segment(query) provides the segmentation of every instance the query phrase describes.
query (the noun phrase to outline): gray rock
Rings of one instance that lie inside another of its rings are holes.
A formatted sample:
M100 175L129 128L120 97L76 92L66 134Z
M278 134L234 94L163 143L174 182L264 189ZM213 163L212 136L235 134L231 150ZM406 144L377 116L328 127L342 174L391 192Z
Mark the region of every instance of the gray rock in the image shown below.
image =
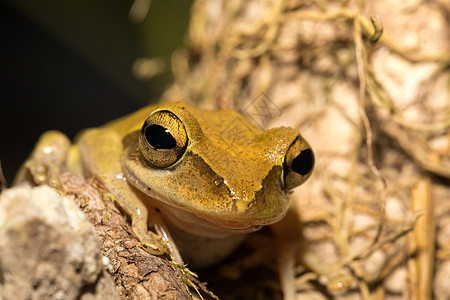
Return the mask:
M120 299L110 276L104 269L101 253L94 228L86 219L84 215L73 201L60 195L52 189L46 186L36 187L15 187L5 191L0 196L0 298L5 299Z

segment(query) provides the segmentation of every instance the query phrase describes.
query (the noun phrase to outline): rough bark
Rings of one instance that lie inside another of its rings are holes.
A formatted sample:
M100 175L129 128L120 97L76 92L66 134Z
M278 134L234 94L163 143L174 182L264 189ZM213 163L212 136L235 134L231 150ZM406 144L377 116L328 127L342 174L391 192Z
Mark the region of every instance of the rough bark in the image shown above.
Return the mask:
M120 212L108 193L99 185L93 186L76 176L68 173L62 175L62 187L73 199L77 203L88 219L94 226L98 236L103 255L109 259L110 271L113 276L115 283L122 298L145 299L186 299L190 297L185 285L181 282L179 273L170 267L166 258L152 255L141 248L138 240L132 233L129 223L124 214Z

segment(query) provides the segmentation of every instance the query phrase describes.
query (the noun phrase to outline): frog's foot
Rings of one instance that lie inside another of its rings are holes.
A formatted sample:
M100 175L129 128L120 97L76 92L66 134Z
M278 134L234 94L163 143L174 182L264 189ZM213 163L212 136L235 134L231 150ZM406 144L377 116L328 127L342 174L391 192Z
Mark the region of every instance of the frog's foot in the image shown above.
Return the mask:
M151 254L161 256L165 256L169 258L168 262L172 269L179 274L181 280L186 287L189 292L190 288L195 290L200 299L204 299L203 298L200 291L201 291L209 295L214 299L219 299L216 295L206 288L206 285L198 280L198 276L193 272L184 264L179 255L174 255L173 251L176 247L174 249L174 244L164 239L158 234L156 234L152 231L148 231L146 235L139 237L141 247Z
M62 190L59 179L61 171L64 167L66 159L71 143L69 139L62 133L58 131L48 131L41 136L30 156L21 168L16 176L14 184L19 184L25 182L29 184L35 184L39 185L46 184L58 190Z
M147 235L139 237L140 243L140 245L144 250L153 255L162 256L168 253L168 248L164 240L159 235L149 231Z
M25 165L29 172L32 177L32 180L35 184L40 185L46 184L60 191L61 184L60 186L59 178L61 171L58 166L51 163L40 162L33 160L29 160Z

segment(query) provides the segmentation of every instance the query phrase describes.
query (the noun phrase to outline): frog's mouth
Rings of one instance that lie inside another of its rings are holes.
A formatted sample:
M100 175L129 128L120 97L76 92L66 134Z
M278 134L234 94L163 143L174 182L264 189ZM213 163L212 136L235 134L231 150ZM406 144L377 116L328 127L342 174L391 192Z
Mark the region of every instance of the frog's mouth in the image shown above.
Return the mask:
M287 192L281 188L281 184L273 181L273 176L278 176L281 170L275 167L263 181L261 189L255 193L252 200L245 203L241 200L233 199L229 188L224 185L215 190L205 192L210 193L210 197L206 199L208 203L194 202L192 194L198 194L198 198L205 199L200 193L208 187L186 183L184 187L180 185L170 187L168 191L160 188L160 184L145 183L138 179L129 168L132 164L129 160L123 170L129 183L143 193L143 202L159 209L167 222L176 227L191 234L213 237L219 237L237 233L246 233L255 231L266 225L272 224L280 220L285 214L289 205ZM183 198L177 196L186 193L186 190L192 192L189 197ZM220 205L219 200L227 205ZM158 170L167 173L172 171Z

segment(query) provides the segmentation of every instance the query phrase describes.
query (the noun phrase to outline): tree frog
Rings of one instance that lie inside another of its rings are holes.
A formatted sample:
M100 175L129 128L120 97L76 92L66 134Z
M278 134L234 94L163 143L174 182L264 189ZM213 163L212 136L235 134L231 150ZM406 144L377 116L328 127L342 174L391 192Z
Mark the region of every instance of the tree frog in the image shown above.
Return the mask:
M149 251L155 254L169 253L178 261L182 261L177 249L181 249L182 256L191 267L206 267L219 261L236 247L247 233L258 230L262 226L272 224L283 218L289 206L288 191L309 179L314 165L314 155L309 145L296 129L285 127L274 128L265 131L253 124L241 114L233 110L207 110L196 108L185 103L178 102L146 107L98 128L84 130L73 145L68 147L68 140L62 133L53 131L44 134L25 166L40 181L53 182L55 164L88 178L95 177L100 179L122 208L130 217L134 234ZM148 222L153 225L156 232L149 231Z

